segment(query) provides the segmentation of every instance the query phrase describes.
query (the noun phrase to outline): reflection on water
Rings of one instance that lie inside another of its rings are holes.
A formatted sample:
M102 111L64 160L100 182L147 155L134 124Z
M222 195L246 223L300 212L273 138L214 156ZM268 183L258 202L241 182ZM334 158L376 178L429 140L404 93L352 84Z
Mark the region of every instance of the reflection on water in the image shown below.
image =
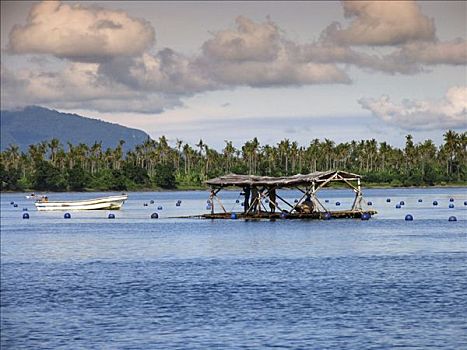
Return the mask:
M1 347L7 349L34 348L191 348L267 348L271 347L328 349L345 348L414 348L459 349L467 347L466 325L467 313L467 269L466 190L458 189L439 189L367 190L365 194L379 214L369 221L351 220L314 221L286 220L264 221L177 219L172 217L205 212L206 192L130 193L130 198L113 221L107 219L108 212L72 212L72 219L63 220L63 213L37 213L30 202L19 194L1 194ZM353 197L348 191L328 190L321 195L332 206L337 201L350 205ZM236 205L237 192L227 192L223 199L228 210ZM55 199L91 197L95 194L63 194L49 195ZM22 220L22 207L29 208L30 220ZM414 222L403 221L407 213L414 215ZM149 219L152 212L158 212L161 218L156 220ZM299 194L291 191L284 194L292 200ZM396 209L395 204L402 200L406 203L401 209ZM457 216L458 222L446 221L451 214ZM448 208L452 196L456 208ZM10 201L18 202L18 209L11 206ZM433 207L432 200L439 201L439 207ZM183 202L179 208L175 204L179 198Z

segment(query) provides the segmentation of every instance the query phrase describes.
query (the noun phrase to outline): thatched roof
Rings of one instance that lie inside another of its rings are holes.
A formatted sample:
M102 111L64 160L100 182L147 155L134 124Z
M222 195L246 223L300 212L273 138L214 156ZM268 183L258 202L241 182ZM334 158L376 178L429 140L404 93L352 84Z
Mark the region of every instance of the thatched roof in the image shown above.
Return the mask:
M224 187L233 186L237 187L252 186L261 186L288 187L303 186L310 185L315 182L315 183L324 181L337 174L340 177L347 179L352 179L361 178L360 175L342 171L328 171L326 172L316 172L308 174L298 174L293 176L281 177L258 176L231 174L208 180L204 183L213 187Z

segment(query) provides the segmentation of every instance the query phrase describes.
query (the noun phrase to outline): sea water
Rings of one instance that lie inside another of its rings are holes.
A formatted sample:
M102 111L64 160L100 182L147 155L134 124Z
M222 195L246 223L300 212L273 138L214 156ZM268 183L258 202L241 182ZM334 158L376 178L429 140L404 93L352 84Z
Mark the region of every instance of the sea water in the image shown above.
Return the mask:
M438 189L403 189L365 190L365 198L378 213L369 221L351 219L323 221L285 220L267 221L181 219L173 217L206 213L206 192L173 192L129 193L129 198L120 211L114 211L115 219L107 219L109 211L71 212L71 219L63 219L64 212L36 212L32 201L21 194L1 194L1 349L256 349L263 348L308 349L467 349L467 205L467 192L465 188ZM340 190L326 190L321 193L321 201L331 209L346 209L352 205L352 192ZM224 192L222 199L227 210L242 210L239 192ZM49 193L50 200L87 198L106 195L102 193ZM292 202L301 193L288 191L281 194ZM26 207L31 219L21 219ZM404 221L405 214L411 214L415 221ZM153 212L159 213L159 219L149 219ZM405 203L400 210L395 207L402 199ZM448 222L448 216L456 216L457 222ZM454 208L449 208L449 198L454 198Z

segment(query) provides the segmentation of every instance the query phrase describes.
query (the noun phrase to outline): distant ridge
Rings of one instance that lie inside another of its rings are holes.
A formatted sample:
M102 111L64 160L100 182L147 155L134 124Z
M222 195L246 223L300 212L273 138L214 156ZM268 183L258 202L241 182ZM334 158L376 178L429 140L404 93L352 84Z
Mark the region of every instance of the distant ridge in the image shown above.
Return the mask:
M68 141L73 144L84 143L90 145L102 141L102 148L114 147L118 144L119 140L125 140L124 150L129 150L142 143L150 136L143 131L136 129L128 128L120 125L84 117L76 114L62 113L58 111L36 106L29 106L22 110L12 111L0 111L1 141L1 151L5 150L11 143L19 146L22 151L27 151L29 145L54 138L58 138L65 148Z

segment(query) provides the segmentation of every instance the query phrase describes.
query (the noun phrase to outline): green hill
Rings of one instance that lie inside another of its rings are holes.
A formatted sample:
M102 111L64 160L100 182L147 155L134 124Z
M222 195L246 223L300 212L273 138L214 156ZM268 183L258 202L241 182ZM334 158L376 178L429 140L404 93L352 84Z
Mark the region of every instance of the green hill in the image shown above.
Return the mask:
M129 128L116 124L88 118L74 114L63 113L45 108L35 106L31 106L17 111L0 111L1 141L1 150L5 150L10 144L15 144L19 146L22 151L26 151L29 145L54 138L59 139L65 147L67 142L74 144L83 143L91 145L95 142L102 142L102 148L114 147L118 144L119 140L125 140L124 150L128 150L145 141L150 136L141 130Z

